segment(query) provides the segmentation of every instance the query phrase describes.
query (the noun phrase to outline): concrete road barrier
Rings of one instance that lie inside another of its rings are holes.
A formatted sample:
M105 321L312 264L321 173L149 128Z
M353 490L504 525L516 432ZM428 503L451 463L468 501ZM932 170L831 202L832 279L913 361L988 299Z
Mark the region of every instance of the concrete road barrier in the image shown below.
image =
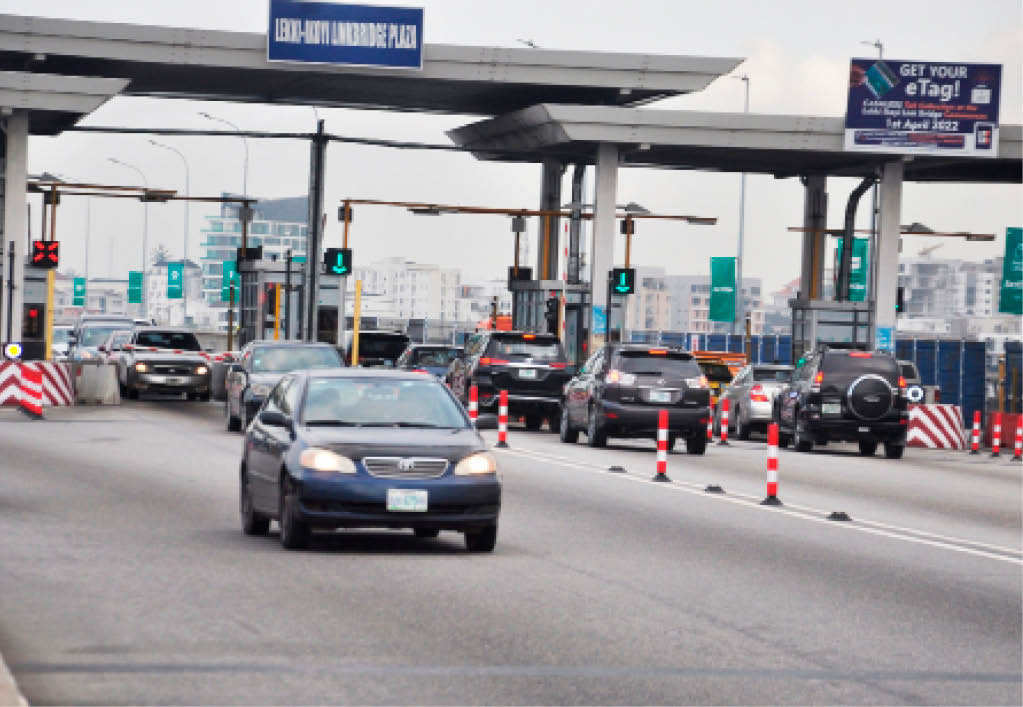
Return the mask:
M226 399L226 376L231 364L232 363L221 361L216 361L211 364L211 396L213 400L222 401Z
M121 401L117 371L116 366L107 364L91 364L84 362L74 363L75 400L80 403L106 405L118 405Z

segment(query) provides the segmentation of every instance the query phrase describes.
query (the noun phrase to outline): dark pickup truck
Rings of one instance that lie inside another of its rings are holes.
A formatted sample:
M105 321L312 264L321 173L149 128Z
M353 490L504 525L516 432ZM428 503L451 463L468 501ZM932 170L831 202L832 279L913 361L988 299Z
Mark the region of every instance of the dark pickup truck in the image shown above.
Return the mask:
M208 357L204 354L194 333L186 330L158 327L140 327L134 331L130 343L123 346L118 361L118 374L122 395L135 400L141 392L184 393L190 400L210 400L211 378Z

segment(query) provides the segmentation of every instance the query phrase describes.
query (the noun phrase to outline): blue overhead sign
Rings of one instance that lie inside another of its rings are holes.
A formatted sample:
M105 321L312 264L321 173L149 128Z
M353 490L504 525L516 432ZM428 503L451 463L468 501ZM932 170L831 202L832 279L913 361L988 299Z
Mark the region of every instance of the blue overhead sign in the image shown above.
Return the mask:
M269 0L268 59L274 61L325 63L391 68L422 69L423 8L372 6L298 0Z
M934 154L996 157L998 150L1000 83L1002 66L997 64L904 61L884 59L851 59L845 130L845 150L907 154Z

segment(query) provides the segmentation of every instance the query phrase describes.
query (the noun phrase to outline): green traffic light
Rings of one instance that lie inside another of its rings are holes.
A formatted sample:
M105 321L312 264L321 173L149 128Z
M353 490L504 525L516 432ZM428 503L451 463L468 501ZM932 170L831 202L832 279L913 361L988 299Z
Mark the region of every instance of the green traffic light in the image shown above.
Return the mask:
M344 258L342 253L338 252L336 256L336 263L332 267L332 271L336 274L341 275L347 273L348 269L347 265L343 262Z

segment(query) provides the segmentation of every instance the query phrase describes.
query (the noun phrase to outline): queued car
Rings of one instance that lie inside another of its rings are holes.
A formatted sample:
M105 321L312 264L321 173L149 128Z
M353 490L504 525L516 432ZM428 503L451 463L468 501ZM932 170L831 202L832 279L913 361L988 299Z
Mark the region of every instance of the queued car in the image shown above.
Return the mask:
M561 442L576 443L580 431L585 431L589 446L604 447L609 437L649 438L656 439L659 411L665 409L669 414L668 449L673 448L678 437L685 438L687 453L704 454L706 447L706 426L710 416L710 395L707 380L692 355L681 348L652 348L645 345L612 343L599 348L565 387L559 420Z
M73 327L69 325L54 325L52 332L52 353L55 360L61 361L69 359L71 347L71 340L73 332Z
M410 370L425 371L439 378L444 380L452 362L462 356L464 352L463 347L438 344L414 344L409 346L397 360L395 367L404 370Z
M734 430L737 439L748 440L752 431L766 432L766 428L773 420L774 396L788 384L793 369L792 365L774 364L754 364L742 368L732 382L721 395L721 400L729 400L729 431ZM717 407L715 414L714 428L719 430L722 417L721 406Z
M272 519L280 525L280 543L287 549L307 547L313 530L344 528L411 528L417 537L434 538L442 531L462 532L468 551L490 552L496 545L502 491L497 462L460 404L440 381L418 373L375 369L349 368L300 371L282 376L246 433L239 479L242 530L249 535L266 535ZM477 420L480 427L494 427L495 418Z
M571 378L572 372L560 340L555 335L512 331L486 331L471 335L466 343L465 355L453 361L447 375L447 383L461 401L467 403L471 386L477 386L479 410L485 412L496 412L501 390L507 390L508 410L510 417L524 416L526 430L539 430L546 418L549 422L552 433L558 431L563 387Z
M229 431L245 430L271 390L286 373L302 369L335 369L344 365L336 348L326 343L272 340L255 340L248 343L240 352L236 362L231 364L225 377L225 416L226 426Z
M73 361L92 361L104 358L97 349L113 332L125 330L133 330L135 326L130 318L82 318L70 336L70 349L69 358Z
M209 363L194 332L179 328L150 326L136 328L132 333L130 341L122 346L116 360L122 395L130 399L137 399L143 391L167 394L185 394L188 399L209 401L211 393L211 375Z
M896 358L889 352L850 349L821 345L817 350L804 356L792 374L791 381L775 396L774 419L779 425L779 446L784 447L791 441L798 452L810 452L814 445L835 441L857 442L862 456L873 456L879 444L883 444L886 458L897 459L903 457L908 425L908 410L905 381Z
M353 362L352 358L353 348L353 331L346 331L344 354L346 364L351 366L395 368L399 358L408 347L410 339L406 334L397 331L375 330L362 330L359 334L358 360Z
M120 360L124 353L131 344L133 336L133 331L125 329L111 332L97 350L102 360L106 363L116 365L120 365Z

